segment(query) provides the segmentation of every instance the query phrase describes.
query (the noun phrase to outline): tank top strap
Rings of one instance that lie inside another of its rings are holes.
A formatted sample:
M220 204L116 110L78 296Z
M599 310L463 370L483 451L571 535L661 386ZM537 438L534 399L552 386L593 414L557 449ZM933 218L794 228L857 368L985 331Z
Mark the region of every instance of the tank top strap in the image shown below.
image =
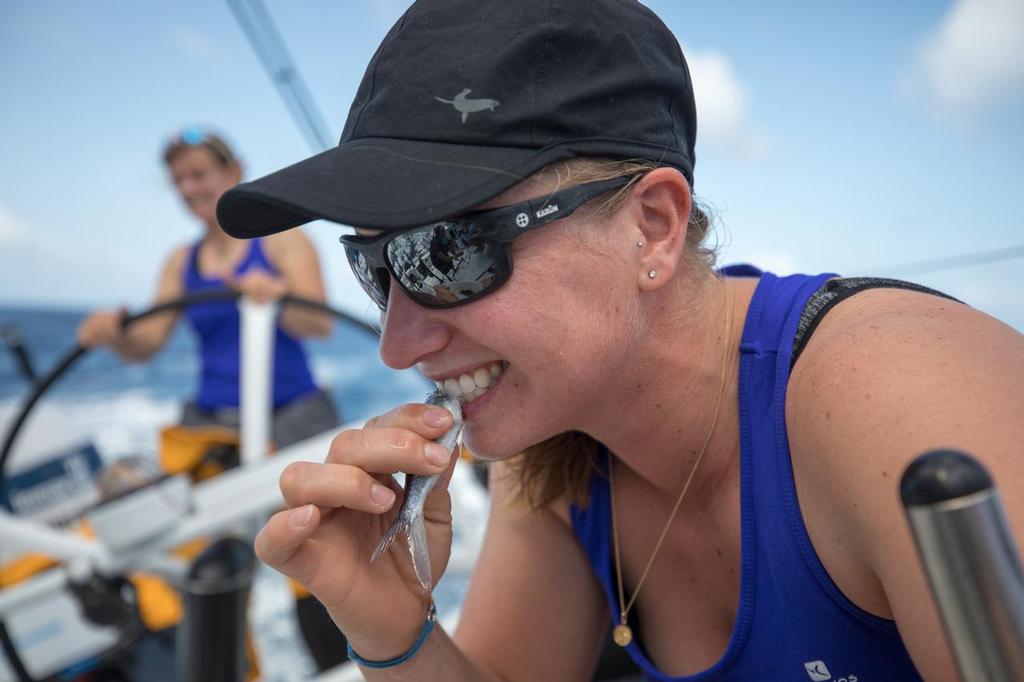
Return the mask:
M798 324L806 302L825 282L837 276L831 273L815 275L797 275L782 277L769 273L764 273L749 306L740 345L741 356L745 354L762 355L772 353L778 355L786 364L783 372L774 378L784 386L788 378L788 359L791 354Z
M257 267L270 273L274 274L278 274L278 270L272 264L266 254L262 238L250 239L250 247L245 257L235 269L236 274L240 275L252 268Z
M202 244L202 239L198 239L190 248L187 267L184 274L185 291L190 291L200 288L208 288L213 285L223 285L224 279L218 276L207 277L202 274L199 268L199 250ZM262 269L273 274L279 274L266 255L261 239L252 239L243 258L235 267L234 271L236 275L240 275L255 267Z
M852 678L851 671L863 679L919 680L894 623L862 610L847 597L832 580L816 552L804 521L796 489L786 419L786 398L796 334L809 299L835 274L777 276L765 274L750 304L740 348L739 400L741 431L741 489L745 490L743 505L744 559L751 560L751 570L743 572L752 579L757 599L753 627L757 644L750 648L766 657L791 657L790 666L797 669L801 661L845 666L841 677ZM785 614L789 629L775 631L767 614Z
M202 276L199 270L198 260L199 248L203 239L199 239L189 247L186 266L183 272L183 280L185 287L185 291L189 292L194 290L207 281Z

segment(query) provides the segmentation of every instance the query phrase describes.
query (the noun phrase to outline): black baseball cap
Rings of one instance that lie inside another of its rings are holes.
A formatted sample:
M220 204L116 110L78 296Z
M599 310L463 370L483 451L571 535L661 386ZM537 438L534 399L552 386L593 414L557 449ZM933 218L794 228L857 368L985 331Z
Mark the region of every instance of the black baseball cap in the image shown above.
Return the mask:
M695 101L688 68L676 38L655 14L635 0L417 0L389 31L369 64L347 118L338 146L254 181L238 185L221 196L217 210L219 224L234 237L255 237L279 232L316 219L381 230L401 230L457 215L500 193L553 162L583 156L652 160L679 169L692 185L696 123Z

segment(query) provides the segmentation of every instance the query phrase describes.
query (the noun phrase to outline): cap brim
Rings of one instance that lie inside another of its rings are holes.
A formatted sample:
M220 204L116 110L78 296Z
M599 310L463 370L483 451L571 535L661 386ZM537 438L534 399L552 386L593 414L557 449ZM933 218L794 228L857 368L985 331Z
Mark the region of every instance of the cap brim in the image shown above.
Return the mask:
M554 161L576 155L567 147L536 149L463 145L384 138L364 138L350 141L257 180L236 186L223 195L217 206L217 219L225 231L235 237L248 238L275 233L318 219L384 231L413 227L459 214L499 194Z

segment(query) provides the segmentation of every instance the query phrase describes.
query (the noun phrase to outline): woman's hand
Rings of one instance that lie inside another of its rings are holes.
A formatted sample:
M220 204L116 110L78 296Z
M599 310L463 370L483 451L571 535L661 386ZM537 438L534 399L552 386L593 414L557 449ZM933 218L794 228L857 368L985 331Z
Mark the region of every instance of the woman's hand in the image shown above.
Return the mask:
M76 332L76 337L80 345L87 348L93 348L101 346L113 346L122 340L123 333L122 322L127 313L126 308L122 307L115 310L102 310L94 312L87 316L79 326Z
M226 278L226 282L241 293L258 303L264 303L277 300L284 296L287 292L287 287L284 280L264 270L258 268L254 268L239 276L230 276Z
M387 659L401 654L410 647L423 623L429 601L415 577L404 537L371 566L369 557L400 508L402 492L391 476L398 471L419 475L446 474L427 500L424 511L433 576L439 580L447 564L451 548L451 507L446 485L457 457L447 456L428 458L431 441L444 433L452 423L451 415L445 408L412 403L370 420L364 428L344 431L334 438L325 463L296 462L286 467L279 482L288 509L274 515L256 537L255 548L260 560L307 587L324 605L354 648L367 659Z

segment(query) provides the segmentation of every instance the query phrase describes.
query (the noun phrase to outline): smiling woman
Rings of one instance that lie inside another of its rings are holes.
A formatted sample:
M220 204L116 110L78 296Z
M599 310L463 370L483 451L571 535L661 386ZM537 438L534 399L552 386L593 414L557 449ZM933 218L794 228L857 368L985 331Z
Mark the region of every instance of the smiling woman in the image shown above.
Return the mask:
M979 453L997 479L1020 480L1024 463L1013 451L1024 436L1024 339L1003 324L935 291L892 279L844 279L832 274L776 276L746 265L715 269L706 215L693 204L696 108L689 70L675 38L653 12L633 0L420 0L394 25L368 67L337 147L224 194L216 211L221 225L238 238L273 234L320 217L361 228L357 236L343 238L349 262L365 291L382 310L381 358L394 368L415 367L462 403L465 446L492 464L489 528L458 628L451 636L434 623L432 603L402 551L368 559L403 502L393 473L444 477L459 458L436 458L436 440L452 426L451 414L421 403L399 407L335 438L323 462L286 470L279 484L290 509L273 516L256 539L260 558L306 585L326 606L371 680L590 680L609 632L650 680L825 678L955 681L956 674L904 523L893 472L938 443ZM441 576L452 544L449 496L439 489L423 505L431 576ZM1007 490L1007 508L1017 524L1024 522L1024 492Z
M196 242L179 247L168 256L158 279L154 305L160 305L187 295L232 287L256 302L274 301L289 293L323 303L324 293L317 257L310 241L300 231L247 242L230 237L217 222L216 208L219 198L242 179L243 169L235 153L221 137L205 129L189 126L173 136L164 146L162 158L181 201L202 226L202 236ZM239 310L234 300L226 299L190 305L183 312L198 340L201 365L197 395L183 406L178 428L164 434L164 444L185 443L188 450L211 448L209 426L221 429L219 440L231 441L239 428L241 335ZM274 339L272 441L282 448L337 426L340 420L331 397L316 385L301 338L328 335L332 320L321 312L285 305L278 319ZM80 343L87 348L105 346L127 361L143 361L164 348L178 321L180 308L175 308L125 328L126 310L101 310L89 314L76 331ZM344 659L344 641L328 623L315 599L303 598L298 603L299 619L320 669L330 668Z

